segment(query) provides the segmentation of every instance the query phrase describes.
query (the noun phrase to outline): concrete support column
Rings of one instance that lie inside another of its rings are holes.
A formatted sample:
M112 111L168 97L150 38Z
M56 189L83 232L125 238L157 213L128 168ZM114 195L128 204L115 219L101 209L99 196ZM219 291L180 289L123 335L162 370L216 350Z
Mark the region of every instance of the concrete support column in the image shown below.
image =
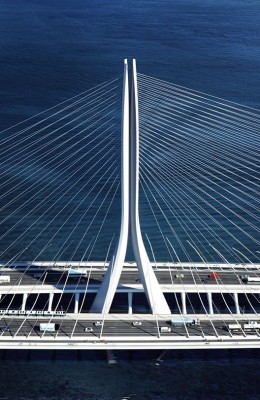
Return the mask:
M208 310L209 314L212 314L210 315L214 314L212 300L212 293L208 292L207 294L208 306Z
M81 293L77 292L75 294L75 302L74 309L74 313L78 313L79 307L79 302L80 294Z
M238 297L238 293L233 293L233 295L235 306L235 310L236 314L240 314L240 310Z
M186 301L186 294L185 292L181 292L182 309L182 313L185 314L187 314Z
M48 310L50 313L52 310L52 305L54 294L52 293L49 294Z
M139 122L137 77L136 64L135 60L133 60L133 73L132 88L130 110L130 174L130 228L132 240L133 253L136 261L139 273L152 314L161 314L170 315L171 311L167 303L156 276L153 270L143 242L139 216L139 182L140 178L139 173Z
M116 291L122 270L127 248L129 224L129 94L128 71L128 67L127 60L124 60L123 98L122 107L122 123L121 136L122 140L121 145L121 225L119 238L112 258L109 264L108 268L98 292L91 307L91 313L109 313L110 308Z
M128 314L132 314L133 313L132 306L133 293L132 292L128 292Z
M23 296L22 304L21 309L21 311L25 311L27 298L28 298L28 294L26 293L24 293Z

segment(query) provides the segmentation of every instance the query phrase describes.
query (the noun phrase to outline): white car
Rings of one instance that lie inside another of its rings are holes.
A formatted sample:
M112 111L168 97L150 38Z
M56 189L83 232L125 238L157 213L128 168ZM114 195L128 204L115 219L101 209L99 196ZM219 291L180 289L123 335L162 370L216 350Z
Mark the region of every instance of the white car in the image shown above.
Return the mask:
M101 321L98 321L94 322L94 325L97 326L102 326L103 324L103 322Z
M177 274L176 273L175 278L179 279L184 278L184 274Z
M88 332L93 332L93 328L89 327L87 327L83 329L85 330L83 331Z

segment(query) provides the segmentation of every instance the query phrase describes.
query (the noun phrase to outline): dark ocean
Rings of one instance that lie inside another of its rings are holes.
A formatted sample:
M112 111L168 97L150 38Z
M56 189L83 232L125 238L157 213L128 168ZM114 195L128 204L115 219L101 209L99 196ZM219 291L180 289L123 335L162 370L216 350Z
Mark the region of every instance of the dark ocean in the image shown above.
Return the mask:
M1 131L11 126L105 81L122 76L124 58L136 58L139 72L254 108L260 109L260 2L256 0L46 0L0 0L0 111ZM105 352L39 352L27 351L17 352L0 351L0 399L32 399L153 400L229 400L233 399L250 400L260 399L259 351L250 350L228 351L221 352L199 351L137 352L115 351L117 363L109 366Z

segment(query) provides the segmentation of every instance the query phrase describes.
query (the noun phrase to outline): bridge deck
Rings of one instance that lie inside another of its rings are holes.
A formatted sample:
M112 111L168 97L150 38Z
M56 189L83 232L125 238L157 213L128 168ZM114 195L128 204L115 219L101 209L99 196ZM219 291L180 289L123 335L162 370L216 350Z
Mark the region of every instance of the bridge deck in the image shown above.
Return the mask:
M163 326L169 326L166 316L160 316L156 319L151 315L142 315L122 316L110 314L104 317L103 326L95 326L94 322L100 319L100 315L92 315L86 314L77 320L73 319L76 316L72 314L63 319L53 318L51 322L55 323L58 328L56 332L40 332L39 327L40 323L47 321L42 318L2 318L1 325L6 324L11 329L0 334L0 348L45 348L54 346L61 349L75 347L85 349L98 349L111 348L115 349L148 348L201 348L206 346L211 348L250 347L260 347L259 335L258 331L250 332L229 332L225 326L235 322L228 316L211 316L210 320L205 318L205 315L200 315L200 326L171 327L171 332L161 333L159 328ZM247 322L247 314L238 318L240 325ZM135 326L131 325L133 321L141 321L143 325ZM84 332L85 327L93 328L93 332ZM74 334L70 334L74 328Z
M246 332L242 331L230 332L227 328L227 324L238 323L243 324L251 320L259 321L259 315L255 313L245 314L189 314L193 318L197 317L200 321L200 326L178 327L171 327L171 332L161 332L160 327L170 325L166 322L171 316L144 314L108 314L68 313L64 316L58 317L47 316L1 315L0 320L0 328L8 327L0 332L0 348L49 348L66 349L70 348L87 349L146 349L201 348L205 347L212 348L260 347L260 335L258 331ZM194 292L207 293L243 293L247 291L257 294L257 299L260 292L260 285L246 285L239 276L246 274L250 276L259 276L258 266L249 264L248 268L243 265L211 265L199 264L195 266L170 264L157 266L155 273L164 292L173 293L183 292L190 293ZM63 293L85 292L87 283L87 293L93 293L97 291L106 270L100 265L83 265L79 271L86 275L81 280L80 276L68 277L68 267L48 265L42 266L34 265L30 266L20 265L11 266L3 268L3 275L10 275L10 283L0 284L0 293L3 299L5 294L44 293ZM117 292L143 292L136 266L131 264L126 266L123 270ZM40 332L39 325L43 322L49 322L56 323L57 332ZM212 279L208 277L214 269L218 274L218 279ZM96 320L104 322L101 327L93 325ZM140 321L141 325L133 326L132 321ZM84 332L85 327L93 328L91 332ZM40 274L42 278L34 274Z
M48 286L57 288L61 287L70 292L75 290L84 291L87 282L89 292L96 292L104 276L106 269L94 268L81 270L84 276L80 277L80 269L79 275L74 277L68 276L68 269L48 268L50 269L32 267L28 268L16 267L15 269L7 268L3 271L3 275L10 275L10 284L0 284L0 292L7 289L11 292L21 292L31 290L33 285L36 291L44 292L44 289L51 290ZM241 281L240 276L246 274L250 276L260 276L260 271L257 267L253 268L249 268L247 273L244 267L242 269L237 265L231 265L230 268L215 267L214 270L218 273L219 279L211 279L210 276L213 270L202 264L199 268L189 267L180 269L175 266L167 268L161 267L154 271L160 284L164 287L163 291L172 292L173 288L181 290L187 286L186 290L193 291L191 285L195 286L200 285L200 291L213 290L216 285L222 287L221 291L227 291L229 286L237 286L229 289L233 290L244 291L246 285ZM139 275L136 267L134 267L123 270L119 283L118 291L142 290L140 283ZM30 286L30 288L26 290L26 286ZM37 276L42 273L41 277Z

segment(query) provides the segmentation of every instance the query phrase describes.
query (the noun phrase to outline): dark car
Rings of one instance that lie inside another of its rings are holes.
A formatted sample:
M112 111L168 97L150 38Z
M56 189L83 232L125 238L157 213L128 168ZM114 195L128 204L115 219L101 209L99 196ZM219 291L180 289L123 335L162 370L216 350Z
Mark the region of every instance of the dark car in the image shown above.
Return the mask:
M4 331L9 332L10 330L11 329L7 326L0 326L0 331L2 332L6 332Z

